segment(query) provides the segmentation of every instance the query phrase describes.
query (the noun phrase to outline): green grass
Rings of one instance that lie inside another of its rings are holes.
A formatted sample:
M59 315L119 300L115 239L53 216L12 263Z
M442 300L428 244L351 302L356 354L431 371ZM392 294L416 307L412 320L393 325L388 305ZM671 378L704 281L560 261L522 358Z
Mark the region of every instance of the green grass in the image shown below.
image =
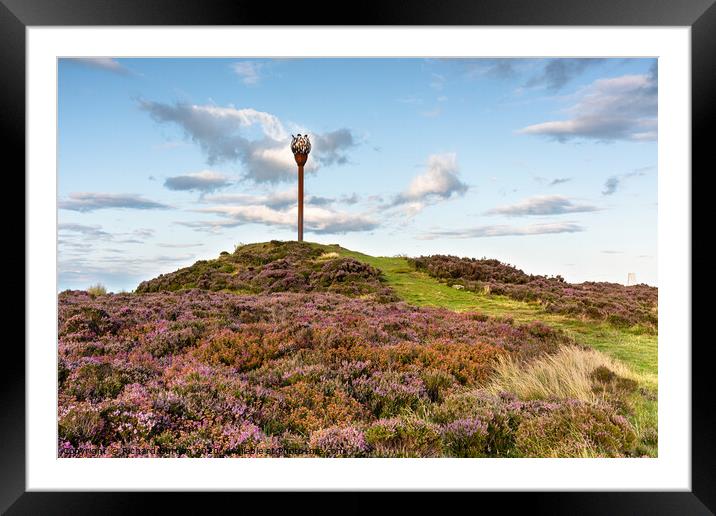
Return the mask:
M640 377L643 390L632 397L633 415L629 418L634 426L639 437L639 451L645 455L653 457L658 456L658 445L654 442L658 423L658 414L656 398L658 369L658 336L637 327L624 329L614 327L606 322L572 318L544 311L539 304L516 301L506 297L459 290L442 283L426 274L415 270L404 257L375 257L335 247L336 252L365 262L383 271L389 285L395 289L399 296L407 302L419 306L431 306L442 307L457 311L477 311L488 315L513 318L517 322L540 321L562 330L581 344L586 345L615 358L629 367Z
M605 322L572 318L562 315L549 313L543 310L539 304L516 301L506 297L472 292L453 288L435 279L424 273L415 271L405 258L375 257L352 251L341 249L338 253L363 261L383 270L390 286L396 290L399 296L409 303L421 306L436 306L458 311L477 311L493 316L509 317L518 322L540 321L563 330L582 344L588 345L625 363L651 383L656 384L657 370L657 335L648 333L638 328L622 329L616 328Z

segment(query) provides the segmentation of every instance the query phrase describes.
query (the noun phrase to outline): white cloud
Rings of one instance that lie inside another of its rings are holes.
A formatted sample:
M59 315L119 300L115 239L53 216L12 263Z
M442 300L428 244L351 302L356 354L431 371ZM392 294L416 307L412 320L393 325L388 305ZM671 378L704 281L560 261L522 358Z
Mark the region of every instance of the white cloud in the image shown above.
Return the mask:
M436 106L436 107L430 110L424 111L421 112L421 115L428 118L435 118L441 115L442 111L442 109L440 106Z
M244 161L248 168L248 176L258 183L275 183L280 181L295 180L296 174L296 166L294 158L288 147L288 139L286 142L279 143L268 146L258 143L250 147L247 151ZM310 159L305 167L305 173L311 173L317 170L315 159Z
M584 227L572 222L549 222L551 223L534 224L526 226L498 225L493 225L481 226L456 230L434 231L429 232L417 237L424 240L431 240L441 238L478 238L502 236L521 236L551 234L568 233L572 233L584 231Z
M556 178L549 182L548 186L554 186L565 183L569 182L574 178L568 177L564 177L566 178Z
M356 145L355 139L351 131L346 128L322 134L316 134L314 137L313 148L318 154L321 160L321 164L326 166L334 163L341 164L347 163L348 159L345 151Z
M184 244L178 243L159 243L158 246L164 248L168 248L179 249L188 248L201 247L205 244L199 243L188 243Z
M290 136L281 120L273 114L249 108L239 109L232 106L225 107L179 103L173 105L141 100L138 105L158 122L177 124L191 140L200 146L210 164L226 161L240 161L244 166L244 176L258 183L274 183L294 179L296 172L295 162L289 146ZM312 153L305 168L306 173L316 172L320 167L348 163L348 150L357 144L351 130L343 128L332 132L311 135L314 144ZM260 137L249 138L250 133L260 132Z
M488 210L486 215L527 216L535 215L539 216L598 211L599 208L589 205L576 203L566 197L558 195L551 195L547 196L536 196L525 199L515 204L502 206Z
M600 58L557 58L548 60L545 65L540 74L530 79L526 85L528 87L543 86L552 91L560 90L566 84L589 68L606 61Z
M279 191L275 191L265 194L214 194L204 196L202 200L206 203L222 204L265 205L274 209L283 209L297 205L297 188L290 188L290 189ZM337 198L333 197L329 197L317 196L305 193L304 198L305 204L328 207L335 204L350 205L354 205L358 203L360 199L356 193L349 195L343 195Z
M62 209L83 212L88 212L100 209L120 208L127 209L167 209L171 207L135 194L118 194L87 192L75 192L69 194L68 198L60 200L58 203L59 208Z
M176 221L174 224L190 228L199 231L203 231L213 233L220 233L223 228L229 228L238 226L242 224L242 222L228 219L224 219L220 220L210 220L188 221Z
M206 128L210 131L236 127L248 127L256 124L260 125L266 136L273 140L279 141L287 139L288 135L279 118L269 113L256 110L251 108L237 109L233 107L222 107L210 105L178 105L174 108L180 108L176 114L187 114L187 109L191 121L207 124Z
M468 190L468 186L460 180L456 154L452 153L445 154L433 154L428 157L426 169L423 173L415 177L404 192L395 197L390 206L401 206L407 215L413 215L419 212L428 205L443 200L462 195Z
M69 60L94 68L108 71L122 75L130 75L132 72L116 60L116 59L108 57L94 57L92 58L69 58Z
M221 205L195 210L199 212L217 214L226 218L218 221L196 221L180 224L197 229L206 229L215 230L225 227L231 227L248 223L254 223L284 227L296 227L297 219L297 206L293 206L283 209L274 208L265 204L246 204L242 205ZM304 225L305 231L321 234L332 234L371 230L376 228L379 223L369 216L362 214L343 212L321 206L306 204L304 208Z
M563 142L575 138L590 139L600 141L624 140L629 141L653 141L657 139L657 86L656 69L652 73L640 75L627 75L620 77L597 80L579 92L577 102L567 110L570 118L544 122L528 126L518 131L523 134L547 136Z
M91 256L93 261L98 253L111 253L127 255L127 249L102 247L109 244L145 244L147 239L154 235L154 230L143 228L134 229L130 232L112 233L103 230L102 226L73 223L59 223L58 228L58 251L60 259L63 263L77 262L73 265L77 267Z
M441 60L455 66L468 78L487 78L503 80L525 78L522 88L542 87L552 91L557 91L589 69L604 62L603 58L564 58L544 59L522 58L481 58L471 59L460 58Z
M58 273L62 276L79 275L89 277L107 275L134 276L149 271L154 271L158 267L164 264L171 264L177 262L186 262L194 258L194 254L186 254L174 256L163 255L143 257L130 257L125 254L115 253L115 255L105 256L96 256L91 259L73 259L69 261L62 260L58 261ZM67 278L64 280L69 282L73 278Z
M626 179L633 177L645 175L646 171L652 169L653 167L649 166L636 169L631 172L619 175L615 175L608 178L605 182L602 194L606 196L614 194L623 184Z
M167 178L164 183L165 187L171 190L186 191L199 191L203 193L207 192L211 192L227 186L231 184L230 179L225 175L221 173L209 170L203 170L201 171Z
M60 223L58 226L58 234L62 235L67 243L69 238L81 237L91 241L94 240L113 240L118 243L143 243L143 240L153 237L155 233L153 229L141 228L135 229L128 233L119 233L113 234L103 230L101 225L88 225L73 223ZM116 240L116 237L122 237L122 240Z
M422 104L423 102L422 98L421 98L416 95L410 95L396 99L399 103L408 104Z
M446 82L445 76L435 73L431 73L431 79L429 85L432 89L439 91L443 89Z
M239 76L244 84L250 86L257 85L260 81L262 77L261 72L263 67L262 63L254 61L239 61L230 65L235 74Z
M220 194L208 195L203 198L204 202L208 203L228 205L265 205L271 208L278 209L289 207L297 203L297 189L289 189L281 191L275 191L265 194L245 194L241 193L237 194Z
M58 226L58 233L69 233L95 239L111 239L112 235L105 231L103 231L101 226L97 225L87 225L72 223L60 223Z

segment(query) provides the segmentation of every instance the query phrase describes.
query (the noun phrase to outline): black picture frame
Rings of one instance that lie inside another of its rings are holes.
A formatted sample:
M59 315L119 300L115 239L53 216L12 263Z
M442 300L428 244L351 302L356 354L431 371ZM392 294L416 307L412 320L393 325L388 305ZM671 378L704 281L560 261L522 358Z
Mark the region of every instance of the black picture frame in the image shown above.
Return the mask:
M708 129L715 124L713 95L716 87L716 0L525 0L367 1L348 10L338 2L310 1L308 13L296 13L288 6L240 0L0 0L0 121L5 133L3 157L12 159L14 170L25 170L25 29L30 26L97 25L346 25L427 25L672 26L691 26L692 120L692 171L682 171L694 178L693 168L706 173L711 144ZM713 514L716 509L716 466L714 438L715 418L711 362L708 358L709 342L683 342L684 349L692 348L692 490L688 492L620 492L480 493L480 497L504 503L508 497L510 509L524 504L533 513L564 514ZM0 401L0 509L8 514L117 514L151 509L147 501L159 501L167 513L172 505L187 510L192 507L185 494L43 492L25 492L25 355L18 339L5 341ZM338 504L322 496L292 493L290 505L360 513L375 507L374 495L352 493ZM210 493L201 504L204 511L212 504L232 503L228 494ZM403 511L424 504L421 493L404 498ZM249 500L265 504L266 494L239 494L243 507ZM466 503L461 494L450 497L450 503ZM19 278L14 279L11 287L19 290ZM17 186L24 189L24 181Z

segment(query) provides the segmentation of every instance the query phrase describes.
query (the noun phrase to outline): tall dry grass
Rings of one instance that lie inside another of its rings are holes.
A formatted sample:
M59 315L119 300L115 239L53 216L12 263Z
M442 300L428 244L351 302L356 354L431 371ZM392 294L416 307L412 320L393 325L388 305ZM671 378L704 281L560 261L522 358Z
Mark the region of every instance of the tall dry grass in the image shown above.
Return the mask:
M548 355L528 363L520 363L508 356L500 357L496 363L494 376L487 389L495 394L503 391L512 392L522 399L535 399L566 398L577 399L588 402L597 402L603 398L604 393L594 389L595 381L592 374L598 367L605 367L620 377L640 382L640 378L623 364L598 351L570 346L563 348L555 355Z
M340 255L336 252L325 252L319 256L316 260L320 262L340 258Z
M106 287L100 283L91 286L87 288L87 292L93 297L106 295L107 293Z

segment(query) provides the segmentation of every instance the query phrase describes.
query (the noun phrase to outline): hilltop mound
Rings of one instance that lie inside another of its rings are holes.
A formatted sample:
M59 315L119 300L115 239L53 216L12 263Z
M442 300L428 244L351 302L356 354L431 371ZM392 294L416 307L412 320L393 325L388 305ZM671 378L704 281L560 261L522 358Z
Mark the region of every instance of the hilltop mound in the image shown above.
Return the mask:
M293 241L275 241L239 246L233 253L224 252L215 260L199 260L192 265L141 283L135 291L142 293L187 290L195 288L213 291L226 291L255 294L279 292L332 292L355 297L370 295L384 301L396 300L391 289L384 285L385 279L381 270L349 257L342 257L336 252L340 247Z

